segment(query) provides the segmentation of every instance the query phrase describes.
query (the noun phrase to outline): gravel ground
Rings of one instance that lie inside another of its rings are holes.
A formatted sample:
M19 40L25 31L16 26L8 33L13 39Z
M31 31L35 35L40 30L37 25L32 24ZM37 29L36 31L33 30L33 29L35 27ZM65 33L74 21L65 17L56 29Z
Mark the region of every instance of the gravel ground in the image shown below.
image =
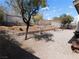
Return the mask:
M54 41L47 41L49 42L45 41L45 40L43 37L44 40L42 40L36 41L35 38L31 38L28 40L24 40L24 35L20 36L17 36L15 35L16 40L22 44L22 46L21 47L25 49L26 51L28 47L29 48L31 49L29 50L28 48L29 52L30 51L35 53L32 53L41 59L79 59L79 54L73 52L70 47L72 45L68 44L68 41L73 37L74 33L73 34L74 30L59 30L55 31L49 31L47 32L53 34L52 39Z
M52 40L55 40L53 42L51 41L47 42L44 40L37 41L33 39L35 38L32 38L28 40L21 42L23 43L22 48L26 49L28 47L35 51L34 55L35 55L41 59L79 59L79 54L73 52L70 47L70 44L68 44L68 41L72 38L74 30L61 30L57 31L50 31L50 34L51 32L54 36L53 35Z

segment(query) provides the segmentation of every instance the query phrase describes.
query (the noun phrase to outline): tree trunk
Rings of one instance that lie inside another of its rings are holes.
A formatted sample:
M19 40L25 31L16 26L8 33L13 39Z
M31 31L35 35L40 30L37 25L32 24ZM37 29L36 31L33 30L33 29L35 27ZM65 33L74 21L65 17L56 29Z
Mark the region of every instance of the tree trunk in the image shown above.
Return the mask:
M25 40L27 40L28 30L30 25L31 15L29 15L28 20L26 24L27 25L26 30Z
M26 39L27 41L27 36L29 27L29 23L28 22L26 29L25 41Z

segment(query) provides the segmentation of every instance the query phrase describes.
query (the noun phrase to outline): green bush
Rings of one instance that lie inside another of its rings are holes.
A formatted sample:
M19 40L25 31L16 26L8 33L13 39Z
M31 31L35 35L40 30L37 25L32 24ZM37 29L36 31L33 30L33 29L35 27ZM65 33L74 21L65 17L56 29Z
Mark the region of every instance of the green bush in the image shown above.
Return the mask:
M3 22L4 20L4 12L0 7L0 22Z

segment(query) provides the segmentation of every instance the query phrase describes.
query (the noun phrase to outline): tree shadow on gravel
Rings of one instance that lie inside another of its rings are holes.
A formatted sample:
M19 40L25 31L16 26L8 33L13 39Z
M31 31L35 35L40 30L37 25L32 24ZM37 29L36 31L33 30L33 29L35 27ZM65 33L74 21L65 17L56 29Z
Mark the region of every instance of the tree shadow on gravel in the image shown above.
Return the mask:
M54 42L54 40L52 38L54 35L50 33L44 33L38 34L40 33L35 33L34 36L35 40L39 41L40 40L45 40L46 42L50 41Z
M0 59L39 59L39 58L28 52L23 49L18 45L11 41L12 40L8 34L7 35L6 31L0 31Z

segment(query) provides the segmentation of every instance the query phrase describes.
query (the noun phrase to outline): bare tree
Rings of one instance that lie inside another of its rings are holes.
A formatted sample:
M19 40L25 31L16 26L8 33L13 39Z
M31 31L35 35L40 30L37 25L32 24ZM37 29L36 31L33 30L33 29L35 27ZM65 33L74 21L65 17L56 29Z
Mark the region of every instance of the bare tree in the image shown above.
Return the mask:
M38 12L40 6L43 7L47 6L46 5L46 0L7 0L7 2L10 6L11 4L11 8L12 6L14 10L15 8L15 11L19 12L19 14L21 14L23 20L27 27L26 29L26 33L25 40L27 40L28 29L29 29L31 17L32 15L36 15Z

